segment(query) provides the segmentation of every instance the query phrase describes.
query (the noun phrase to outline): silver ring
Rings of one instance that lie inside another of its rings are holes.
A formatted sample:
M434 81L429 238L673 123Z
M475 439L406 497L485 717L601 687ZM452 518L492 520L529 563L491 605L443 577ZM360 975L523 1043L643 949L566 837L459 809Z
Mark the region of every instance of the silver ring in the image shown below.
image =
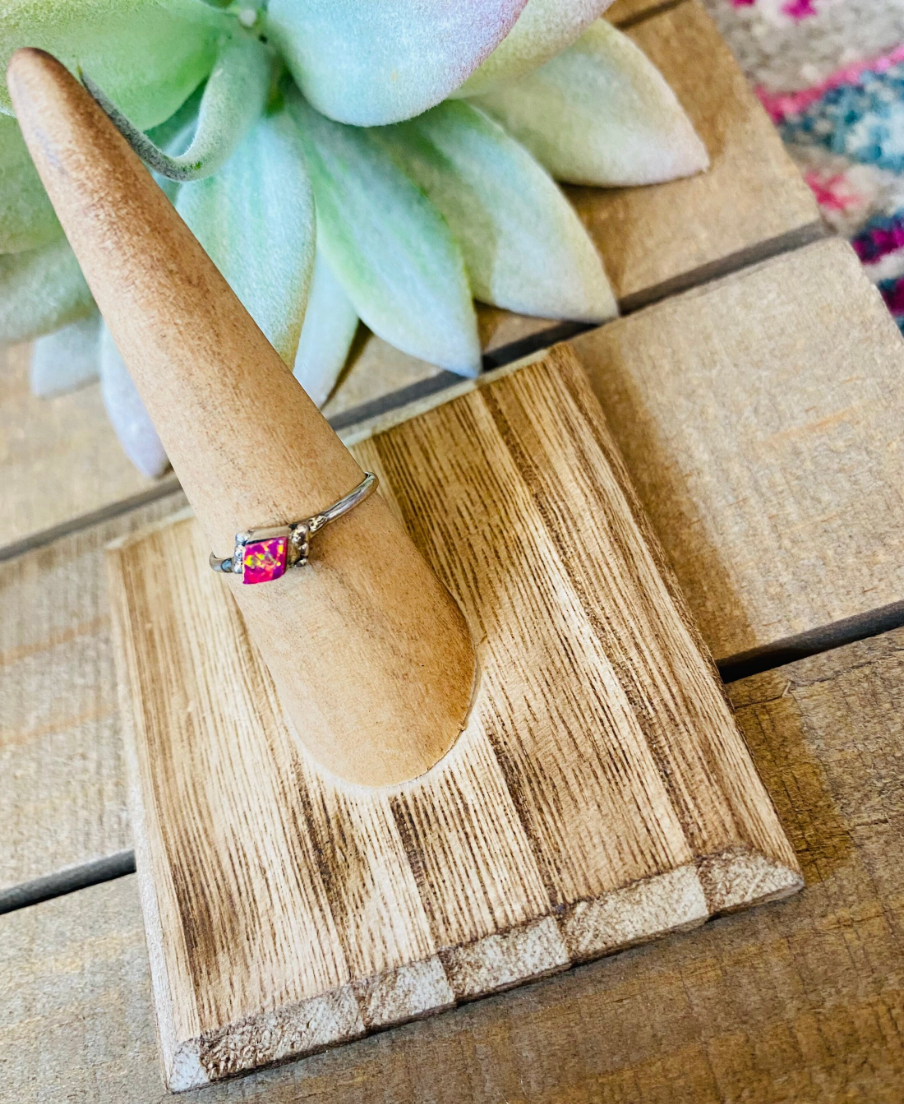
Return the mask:
M368 472L358 486L327 509L306 519L283 526L248 530L237 535L233 555L226 559L210 553L209 564L213 571L241 575L244 584L254 584L272 581L282 576L288 568L302 566L308 562L311 536L327 525L346 514L363 501L377 488L378 480L376 474Z

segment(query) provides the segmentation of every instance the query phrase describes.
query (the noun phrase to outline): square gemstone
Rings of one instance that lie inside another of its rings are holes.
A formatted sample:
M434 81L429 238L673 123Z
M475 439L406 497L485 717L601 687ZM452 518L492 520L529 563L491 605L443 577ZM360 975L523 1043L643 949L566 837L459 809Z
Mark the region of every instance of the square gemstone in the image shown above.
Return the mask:
M250 542L243 549L243 584L255 584L275 580L285 573L287 562L287 551L288 539L285 535L269 539Z

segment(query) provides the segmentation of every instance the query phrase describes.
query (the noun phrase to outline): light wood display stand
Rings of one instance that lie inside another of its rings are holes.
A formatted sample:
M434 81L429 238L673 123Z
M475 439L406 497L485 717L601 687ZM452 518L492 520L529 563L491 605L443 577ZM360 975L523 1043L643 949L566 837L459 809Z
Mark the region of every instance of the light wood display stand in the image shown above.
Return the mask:
M576 194L623 304L669 296L574 342L639 497L709 648L723 664L752 649L765 650L774 669L726 686L741 731L801 865L807 888L790 899L733 916L321 1054L189 1093L200 1104L362 1104L540 1104L899 1101L904 1077L902 935L904 920L904 628L781 666L783 642L881 617L904 597L904 342L849 246L840 240L804 245L817 217L810 194L697 0L665 8L652 0L617 0L612 19L658 9L628 30L677 91L714 159L710 174L659 186ZM185 508L175 476L151 486L126 465L95 386L49 401L28 395L26 348L4 351L0 411L5 528L0 583L0 909L0 993L0 1080L7 1100L160 1103L164 1099L145 928L133 854L103 546ZM266 940L260 940L248 902L268 876L277 902L315 864L309 887L324 922L337 949L335 998L350 1031L375 1031L431 992L449 1004L472 996L462 964L492 953L496 980L512 959L529 975L530 935L540 929L567 943L575 917L601 915L599 931L627 942L626 901L651 931L675 920L674 906L657 922L640 891L669 884L661 871L621 892L585 842L600 802L598 782L584 792L536 772L552 749L575 749L573 733L531 723L512 732L489 722L481 739L505 773L504 823L550 823L568 862L548 876L559 851L530 853L540 920L484 876L484 837L453 833L477 818L466 760L445 760L433 777L444 803L431 806L425 782L394 789L366 808L342 787L278 776L295 794L267 823L300 807L304 848L278 879L268 867L230 869L242 891L230 900L216 880L224 871L175 870L184 883L161 888L186 907L178 991L209 1056L237 1055L268 1015L286 1056L328 1038L330 1000L284 1001L276 969L292 957L252 959L256 947L273 948L266 897L258 910ZM399 399L399 392L435 370L369 339L331 404L348 428ZM593 619L578 656L603 639L614 693L633 669L606 634L614 577L607 566L598 596L582 558L558 556L554 628L587 608ZM228 778L230 747L210 742L210 709L235 708L205 691L183 700L179 723L206 716L192 749L170 765L186 786L252 786L250 777ZM522 441L485 404L536 364L442 409L406 411L418 421L355 447L359 462L474 408L511 457ZM559 519L532 466L518 502L534 520L526 555L548 550ZM547 636L534 645L535 623L516 642L536 660L510 695L521 704L556 680L556 700L574 688L543 667ZM486 464L464 457L482 481L469 492L443 465L442 489L454 506L534 455ZM641 714L645 742L665 771L701 746L676 723L664 745ZM385 488L391 507L411 514L417 487L399 465ZM596 507L581 508L581 548L596 552L609 531ZM494 345L523 337L526 320L485 311ZM453 836L473 848L468 882L438 854ZM245 933L222 963L218 941L187 942L216 909L215 939ZM272 687L248 644L249 689L270 709ZM286 745L272 710L258 747L265 763ZM531 406L531 424L558 431L572 416L558 401L552 418ZM246 855L286 854L283 824ZM187 555L193 522L155 537ZM520 607L498 583L490 596L511 624ZM690 818L694 856L722 847L718 830L700 839ZM571 899L577 863L600 896ZM248 1001L214 988L233 966ZM607 818L591 840L602 851L620 840ZM227 1032L214 1000L249 1013ZM581 739L608 750L613 729L606 722ZM486 593L489 564L458 565ZM708 860L693 863L714 908ZM274 986L256 1005L247 978ZM236 642L228 642L219 669L234 671ZM184 726L158 738L184 751ZM748 874L737 879L738 898L757 896ZM400 911L398 889L410 887L413 912ZM417 512L427 540L441 522ZM212 585L192 552L195 585ZM580 487L584 469L573 463L563 477ZM210 618L236 617L228 608L200 606ZM183 1086L205 1066L183 1066ZM154 976L162 978L159 925ZM624 757L602 777L610 786ZM293 965L306 970L307 943Z
M547 974L669 931L696 926L712 915L788 894L802 885L797 862L755 772L716 679L630 488L600 409L573 354L562 346L543 360L494 374L352 448L359 463L379 473L385 498L460 606L478 643L478 687L465 731L452 751L422 779L373 791L327 777L289 736L274 687L228 595L203 565L205 543L192 517L169 521L110 550L109 571L132 783L132 811L161 1039L169 1087L180 1090L310 1052Z
M131 808L167 1085L181 1091L296 1057L506 988L801 887L800 869L735 726L712 666L649 529L581 365L567 348L459 388L346 450L304 396L99 111L55 62L31 52L12 64L11 86L22 125L51 197L198 515L172 520L110 549L109 577L131 785ZM364 468L379 473L383 492L322 539L310 570L262 588L236 587L206 568L209 547L227 551L234 531L309 514L351 488Z

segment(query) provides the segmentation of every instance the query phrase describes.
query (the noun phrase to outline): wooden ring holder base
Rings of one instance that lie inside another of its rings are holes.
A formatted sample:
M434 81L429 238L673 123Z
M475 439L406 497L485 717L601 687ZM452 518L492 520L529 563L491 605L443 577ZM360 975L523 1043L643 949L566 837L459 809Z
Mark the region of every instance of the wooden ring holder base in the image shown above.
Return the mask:
M245 631L239 611L205 564L207 548L196 521L185 515L112 547L108 566L132 788L132 814L166 1080L171 1090L187 1089L311 1052L554 972L724 912L786 895L802 886L798 865L747 753L715 674L635 500L601 412L571 351L561 346L543 359L464 385L438 404L351 446L359 465L379 474L384 495L467 619L478 652L478 684L465 730L451 751L421 779L380 790L340 783L318 768L287 729L273 684Z

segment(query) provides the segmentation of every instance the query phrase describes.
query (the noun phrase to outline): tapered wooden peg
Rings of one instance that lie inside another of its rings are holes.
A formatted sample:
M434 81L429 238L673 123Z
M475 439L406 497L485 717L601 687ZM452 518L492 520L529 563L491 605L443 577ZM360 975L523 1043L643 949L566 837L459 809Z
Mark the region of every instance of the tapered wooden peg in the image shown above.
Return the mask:
M213 550L227 557L238 531L293 523L330 505L360 483L362 471L275 352L131 149L93 99L61 64L43 51L23 48L12 57L6 77L27 145L89 284ZM250 632L279 688L284 708L302 742L319 763L346 781L371 785L399 783L424 773L450 748L464 724L474 680L473 649L464 619L383 499L376 494L318 535L310 563L257 587L224 575L222 585L233 589Z

